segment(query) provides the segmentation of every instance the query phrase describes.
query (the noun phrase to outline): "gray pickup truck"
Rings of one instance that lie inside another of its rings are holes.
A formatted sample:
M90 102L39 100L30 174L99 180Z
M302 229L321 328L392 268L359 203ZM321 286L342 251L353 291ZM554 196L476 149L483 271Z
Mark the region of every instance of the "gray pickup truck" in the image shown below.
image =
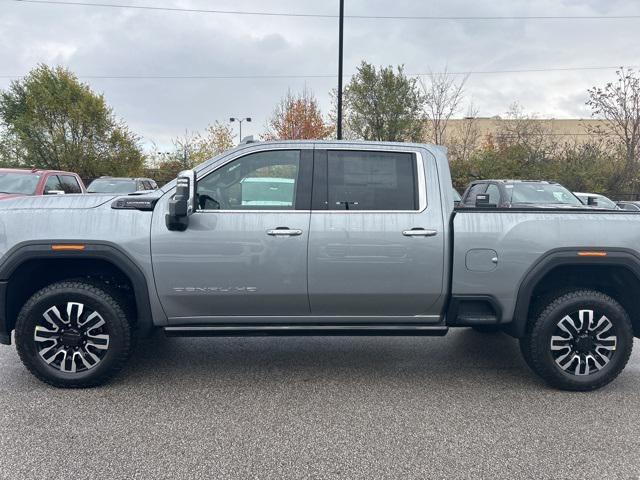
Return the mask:
M150 194L122 196L80 195L17 198L0 202L0 343L11 344L13 330L19 355L28 369L40 380L59 387L86 387L102 384L126 363L136 338L160 329L170 336L313 335L445 335L450 327L471 327L485 331L501 330L519 339L526 363L553 387L574 390L593 390L610 382L625 368L640 328L640 216L632 212L584 209L456 208L445 149L420 144L320 142L247 143L178 176L177 180Z

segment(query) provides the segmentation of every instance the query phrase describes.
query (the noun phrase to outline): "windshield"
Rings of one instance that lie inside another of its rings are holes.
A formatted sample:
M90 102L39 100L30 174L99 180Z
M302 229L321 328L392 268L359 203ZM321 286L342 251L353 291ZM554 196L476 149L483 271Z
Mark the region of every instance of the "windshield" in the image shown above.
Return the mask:
M16 194L31 195L35 194L36 188L40 178L40 176L29 173L9 172L0 172L0 193L11 194Z
M574 206L582 206L580 200L568 190L559 184L549 184L530 182L532 183L525 182L506 185L505 186L509 200L512 204L562 204Z
M137 191L136 183L135 180L125 179L97 179L92 182L86 190L90 193L133 193Z

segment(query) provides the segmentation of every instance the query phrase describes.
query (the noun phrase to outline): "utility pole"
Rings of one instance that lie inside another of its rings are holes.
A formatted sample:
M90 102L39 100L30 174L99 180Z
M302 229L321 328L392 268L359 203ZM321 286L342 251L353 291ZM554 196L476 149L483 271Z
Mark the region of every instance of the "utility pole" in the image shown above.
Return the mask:
M339 37L338 82L337 126L337 139L342 141L342 136L343 104L342 100L343 94L343 37L344 15L344 0L339 0L340 4L339 21Z
M244 121L251 122L253 118L249 117L240 118L238 117L231 117L229 122L238 122L239 124L239 145L242 141L242 124Z

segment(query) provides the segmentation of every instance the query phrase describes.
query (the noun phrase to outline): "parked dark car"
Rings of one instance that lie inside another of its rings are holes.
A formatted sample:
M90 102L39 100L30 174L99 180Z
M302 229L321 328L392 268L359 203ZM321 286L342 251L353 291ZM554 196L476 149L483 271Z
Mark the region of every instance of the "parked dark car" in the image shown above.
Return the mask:
M463 195L461 205L465 207L488 206L503 208L587 208L573 193L558 183L554 182L535 180L491 180L474 181L469 185ZM481 203L477 203L478 195L482 195Z
M142 191L149 191L158 189L157 183L153 180L148 178L133 178L111 177L100 177L90 183L87 189L88 193L108 193L127 194Z
M66 194L78 193L86 193L85 185L77 174L71 172L52 170L28 169L16 169L2 168L0 171L0 200L11 198L18 196Z

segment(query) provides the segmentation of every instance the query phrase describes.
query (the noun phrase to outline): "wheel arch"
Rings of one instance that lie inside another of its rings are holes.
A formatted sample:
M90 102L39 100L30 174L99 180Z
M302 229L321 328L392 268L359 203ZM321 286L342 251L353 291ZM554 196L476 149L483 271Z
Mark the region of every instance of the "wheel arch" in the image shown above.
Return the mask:
M635 336L640 337L640 297L636 292L640 293L640 256L631 249L617 249L575 247L558 249L549 252L538 260L525 275L517 291L516 304L512 322L505 325L505 331L519 339L526 334L527 325L536 303L554 292L576 288L590 288L599 290L617 300L627 311L632 321Z
M91 277L106 274L117 275L128 283L133 295L133 309L135 313L135 326L139 334L144 336L150 333L153 327L153 323L148 286L145 275L137 264L119 247L110 243L71 240L22 243L18 245L5 254L0 265L0 343L10 343L10 336L15 324L17 313L28 297L37 290L42 281L32 281L41 273L48 271L51 279L60 280L76 276L86 276ZM53 245L78 246L78 250L54 250Z

